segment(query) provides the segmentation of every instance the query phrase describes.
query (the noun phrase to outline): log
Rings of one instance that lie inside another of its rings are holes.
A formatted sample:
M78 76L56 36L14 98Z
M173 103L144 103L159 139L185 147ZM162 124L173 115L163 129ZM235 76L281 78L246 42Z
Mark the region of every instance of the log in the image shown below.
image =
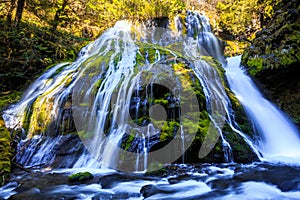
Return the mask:
M30 173L32 171L29 169L24 167L20 164L16 162L12 161L11 163L13 163L11 164L18 168L26 172Z

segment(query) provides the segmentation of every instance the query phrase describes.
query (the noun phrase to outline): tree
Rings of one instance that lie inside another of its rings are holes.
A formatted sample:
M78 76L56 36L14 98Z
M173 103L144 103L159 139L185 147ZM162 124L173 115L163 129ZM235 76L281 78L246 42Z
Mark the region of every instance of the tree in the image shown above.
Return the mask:
M237 0L234 1L230 0L222 0L224 1L220 1L217 5L217 9L219 13L220 17L220 25L222 29L236 36L243 35L248 35L256 31L259 26L259 19L258 21L259 16L256 9L257 5L257 0L252 1L246 0L237 1Z
M11 0L10 3L11 4L9 10L8 9L7 20L7 24L11 25L13 12L16 6L16 0Z
M54 31L58 28L57 27L61 21L61 16L64 12L66 7L68 4L68 0L63 0L60 4L60 1L58 1L58 8L55 14L53 22L53 27L52 27Z
M25 4L25 0L18 0L17 4L17 8L15 20L15 26L17 26L19 22L20 21L21 21L22 16Z
M275 7L282 1L280 0L222 0L218 2L216 7L220 18L220 25L222 29L228 32L233 35L238 36L250 36L265 25L266 21L273 16Z

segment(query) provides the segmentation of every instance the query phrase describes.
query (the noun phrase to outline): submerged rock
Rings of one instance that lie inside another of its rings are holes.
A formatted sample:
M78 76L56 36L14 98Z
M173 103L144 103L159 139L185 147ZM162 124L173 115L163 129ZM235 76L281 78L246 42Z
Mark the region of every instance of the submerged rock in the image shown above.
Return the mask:
M160 190L158 186L152 185L145 185L147 186L143 186L140 191L144 198L147 198L157 193L163 192L165 191Z
M124 173L119 173L115 174L111 174L103 176L99 178L99 183L103 189L112 188L114 187L121 182L139 181L144 180L149 180L147 181L154 180L158 179L154 177L150 177L142 174Z

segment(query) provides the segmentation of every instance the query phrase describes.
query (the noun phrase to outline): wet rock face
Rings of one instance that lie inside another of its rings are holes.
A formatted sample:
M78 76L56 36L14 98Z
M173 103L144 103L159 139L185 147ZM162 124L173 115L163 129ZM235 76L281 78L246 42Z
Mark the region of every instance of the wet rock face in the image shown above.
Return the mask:
M243 63L247 68L250 74L254 76L263 84L262 88L279 107L290 115L295 123L300 127L300 88L299 68L300 60L300 50L299 46L300 42L300 18L299 1L291 1L282 7L276 12L274 17L264 29L258 32L251 46L245 50L242 60Z
M162 45L133 41L131 45L125 48L125 44L124 28L131 25L124 22L118 23L115 28L116 33L107 32L97 41L81 51L80 55L88 58L71 63L62 63L52 68L39 78L37 83L32 85L30 91L35 98L26 104L28 109L22 113L24 117L23 127L29 138L34 137L29 143L30 151L19 152L18 157L21 164L27 166L49 166L55 168L61 168L72 167L83 151L84 147L79 139L90 142L99 129L111 137L98 149L96 143L102 144L100 140L93 142L92 151L101 153L105 152L109 139L119 141L118 147L126 151L135 153L156 151L172 142L172 150L165 151L158 161L160 163L170 157L172 151L180 154L169 163L174 161L188 163L202 162L215 163L229 162L233 160L237 162L250 162L254 160L248 145L231 129L225 130L217 136L215 142L209 141L209 153L199 158L200 148L205 141L211 125L220 126L211 122L221 119L217 113L211 121L209 113L214 113L213 110L230 110L222 102L228 101L227 97L224 71L219 62L223 61L224 57L218 40L211 31L208 19L203 15L189 12L187 24L188 24L191 38L198 36L198 40L193 41L208 49L206 50L217 59L199 54L198 50L185 50L190 45L180 39L178 44L168 32L164 33L159 32L158 38L165 40L166 44ZM114 117L122 119L127 117L127 112L122 112L118 109L113 109L114 99L108 95L120 89L124 90L115 97L123 100L118 102L125 108L129 107L130 120L126 124L127 129L122 130L118 127ZM167 19L161 18L152 20L154 26L165 27ZM143 160L134 161L135 157L129 156L134 170L140 166L144 166ZM129 90L129 83L135 83L137 87L132 89L132 94L125 95ZM123 155L119 155L121 166L126 165L128 162ZM121 86L111 85L110 80L115 80ZM77 117L82 124L82 128L75 124ZM78 136L61 136L71 133L76 134L78 128ZM81 75L75 75L73 70L78 71L83 70ZM118 131L119 139L112 135L114 131ZM47 136L37 140L33 139L39 135ZM229 146L225 140L233 146L233 156ZM131 80L127 77L136 77L136 83ZM184 107L188 108L186 118L184 112ZM224 140L217 138L224 133ZM92 49L97 49L98 53L94 55ZM126 105L120 102L131 98L131 101L124 101ZM180 87L182 91L182 95L177 92ZM221 88L219 95L215 88ZM33 91L39 91L42 93L38 95ZM180 129L181 124L186 130ZM150 122L157 126L153 128ZM130 61L126 58L130 54ZM109 160L114 156L107 156ZM139 72L143 72L139 78ZM52 85L48 89L47 84ZM100 102L102 98L105 103ZM44 83L42 88L40 83ZM164 85L169 85L170 89ZM45 91L41 89L45 87Z
M42 167L61 168L65 168L72 167L81 155L84 149L84 146L81 141L78 135L72 134L67 135L59 136L55 138L53 137L37 138L30 139L20 143L18 149L18 153L16 157L16 162L22 165L32 167L36 166Z
M73 166L76 162L83 152L85 148L80 139L78 136L78 135L73 134L69 134L69 135L64 136L57 148L57 151L55 160L53 164L51 165L55 168L67 168Z
M146 21L146 26L148 27L152 27L167 28L169 25L169 19L166 17L159 17Z

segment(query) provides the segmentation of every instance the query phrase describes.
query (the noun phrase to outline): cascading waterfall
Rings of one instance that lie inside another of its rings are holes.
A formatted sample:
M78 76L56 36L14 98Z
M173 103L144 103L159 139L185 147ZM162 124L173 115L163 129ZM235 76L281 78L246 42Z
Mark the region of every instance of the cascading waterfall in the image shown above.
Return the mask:
M122 40L125 43L119 44L119 40L115 41L115 51L112 58L121 53L121 58L116 67L112 59L110 62L106 74L107 78L101 83L99 91L97 94L92 110L91 116L89 119L91 125L97 122L95 132L95 136L91 144L91 148L87 149L94 154L99 159L109 163L116 163L115 160L118 154L114 147L118 146L118 143L122 137L123 129L124 127L120 126L117 130L113 130L110 134L106 142L103 138L103 132L106 120L109 113L109 109L111 100L113 93L117 86L121 83L118 93L118 98L115 107L112 122L110 123L114 124L118 122L115 121L119 120L118 125L125 125L124 121L127 113L123 113L125 109L129 110L129 102L126 98L127 89L130 83L130 77L132 76L135 59L135 55L136 47L131 39L129 30L122 30L127 26L124 24L120 24L120 34L124 34ZM102 145L105 145L102 152ZM109 145L110 142L113 145ZM121 82L122 78L124 80Z
M287 148L287 146L298 148L300 143L293 128L270 103L263 104L263 109L261 113L256 111L261 102L265 102L252 83L253 93L243 87L247 82L249 78L237 71L238 65L236 59L229 60L226 69L226 74L232 90L243 104L250 118L263 134L262 141L258 142L254 141L238 129L236 124L230 115L230 101L224 88L224 83L217 70L202 58L203 54L211 56L225 66L225 61L220 42L211 31L208 18L201 14L189 12L186 18L187 28L187 37L180 34L183 25L180 21L175 19L179 34L168 29L148 28L134 28L130 23L123 21L118 22L115 26L107 31L98 39L81 50L79 58L73 63L62 63L52 68L34 82L19 103L6 110L4 116L8 128L25 128L28 133L28 139L22 142L29 142L29 151L16 159L22 164L32 166L45 161L40 151L52 151L51 158L55 159L55 145L64 137L60 134L76 132L75 128L71 118L75 121L78 134L86 147L76 159L77 163L71 163L69 167L86 167L99 168L105 164L113 168L119 165L124 154L122 148L137 153L132 157L127 158L134 160L133 171L146 171L150 162L148 158L152 147L160 143L160 128L154 125L160 123L160 118L168 118L168 123L174 123L174 130L180 130L173 136L179 140L179 150L182 157L182 162L185 162L185 150L188 146L185 141L190 137L185 129L181 114L177 109L174 102L184 99L174 91L169 91L168 97L160 97L159 105L172 104L167 106L171 111L156 117L154 121L149 121L147 114L149 107L154 106L156 81L162 79L173 80L174 88L182 88L182 83L176 72L165 64L171 61L177 64L177 58L184 58L197 79L200 83L205 97L206 108L210 121L207 135L198 154L200 158L205 157L211 149L206 147L215 145L220 136L225 162L234 162L232 148L222 131L224 123L228 123L232 130L242 137L256 155L261 159L260 152L265 159L275 155L288 155L296 150ZM56 137L55 142L37 139L36 133L43 135ZM278 127L272 126L268 117L275 116L272 120L278 122ZM277 131L283 129L287 132L282 139L278 139L281 134ZM132 145L120 147L125 141L130 141ZM66 123L70 128L64 129ZM233 75L238 72L239 78ZM130 110L134 113L132 116Z
M225 158L226 162L232 162L233 160L232 152L230 144L227 142L222 133L222 129L225 119L228 107L228 98L226 93L222 85L222 81L221 81L219 76L215 73L218 73L210 67L207 63L200 61L195 63L195 67L194 71L197 76L204 83L201 83L207 85L207 91L206 98L207 96L208 105L212 106L208 109L211 109L214 113L210 116L213 123L212 127L215 127L218 133L221 137L223 146L223 150L225 154ZM204 73L207 76L203 76Z
M196 38L199 45L199 50L202 55L206 55L211 56L218 60L220 63L224 64L225 58L224 60L223 50L221 46L221 41L216 37L215 36L211 29L210 23L208 18L204 15L196 12L190 12L190 10L187 14L186 20L187 26L187 35L190 37L194 37ZM182 27L182 25L179 26Z
M241 64L241 56L227 58L226 74L231 89L244 107L249 117L253 122L261 138L259 142L258 140L256 146L263 155L263 159L272 161L295 162L299 163L300 153L300 142L299 133L297 129L282 112L266 99L262 95L251 79L245 73Z
M124 22L118 22L115 27L103 34L98 40L83 48L77 61L71 64L63 63L51 69L42 76L31 86L21 102L6 112L4 116L8 127L15 127L18 123L22 128L22 122L26 116L26 109L33 113L50 110L51 115L50 119L45 116L31 116L28 123L29 136L33 135L38 125L38 131L47 133L52 122L58 119L52 130L57 135L59 124L64 117L63 111L73 90L73 113L77 111L76 105L84 105L93 102L92 109L86 108L85 113L81 111L77 117L87 119L83 130L78 130L79 134L87 135L90 131L93 136L88 136L89 144L87 149L74 165L76 167L92 166L88 163L93 163L94 167L99 167L103 161L113 167L119 158L118 147L127 129L133 130L125 123L129 117L128 112L131 100L131 95L136 90L139 97L138 88L140 87L139 76L134 73L138 48L131 34L131 25ZM185 43L179 51L189 58L193 64L193 69L201 83L207 98L207 108L210 112L211 123L210 128L214 130L216 135L220 135L222 140L225 161L230 163L233 159L230 145L222 134L223 117L218 117L213 110L217 110L224 115L227 108L227 102L226 95L216 71L204 61L199 61L200 55L188 55L196 51L199 46L211 42L208 38L204 43L188 37L187 42L180 37L174 39L165 29L160 38L156 40L155 33L150 31L151 43L168 45L177 41ZM145 170L147 165L147 153L149 149L149 138L159 132L153 128L149 128L151 124L143 129L138 130L140 141L143 145L139 152L135 168ZM196 29L199 35L204 32L211 35L208 19L197 14L192 21L188 22L190 31ZM158 48L155 52L154 62L150 63L147 51L145 58L145 65L140 68L149 69L163 58ZM185 146L183 141L185 138L183 129L181 125L180 134L183 155ZM215 49L219 49L217 39L215 37L211 44ZM98 63L101 67L97 70L91 63L100 59ZM108 133L103 133L107 126L114 127L117 124L117 128L111 128ZM39 118L45 118L46 122L39 126ZM100 164L93 160L89 153L94 155ZM149 95L145 101L152 98L153 95L151 91ZM140 166L139 161L142 157L144 167ZM88 78L91 74L98 74L94 78ZM177 55L173 50L168 49L172 55ZM112 98L116 98L115 104L111 105ZM139 101L136 105L137 113L140 106ZM203 20L202 31L198 28ZM44 109L43 104L51 104ZM82 95L76 92L87 91ZM209 53L213 53L213 49L209 49ZM217 53L213 55L221 59ZM82 98L74 100L74 96ZM90 160L90 162L83 161Z
M232 162L233 160L232 151L229 143L227 142L222 133L222 129L228 109L229 100L222 84L221 79L215 70L207 63L197 59L202 55L198 54L194 55L189 53L199 52L210 55L219 61L219 62L224 63L224 57L221 51L220 43L211 31L209 20L206 16L196 13L188 12L187 20L188 26L187 31L189 36L194 36L196 33L196 40L189 39L187 44L186 42L184 48L187 53L188 58L194 61L194 66L193 70L202 84L206 86L204 90L207 100L209 106L208 110L215 113L211 113L210 117L213 123L212 127L215 127L211 129L216 129L218 134L221 136L223 146L223 150L225 154L225 158L226 162ZM201 51L193 51L196 47Z

